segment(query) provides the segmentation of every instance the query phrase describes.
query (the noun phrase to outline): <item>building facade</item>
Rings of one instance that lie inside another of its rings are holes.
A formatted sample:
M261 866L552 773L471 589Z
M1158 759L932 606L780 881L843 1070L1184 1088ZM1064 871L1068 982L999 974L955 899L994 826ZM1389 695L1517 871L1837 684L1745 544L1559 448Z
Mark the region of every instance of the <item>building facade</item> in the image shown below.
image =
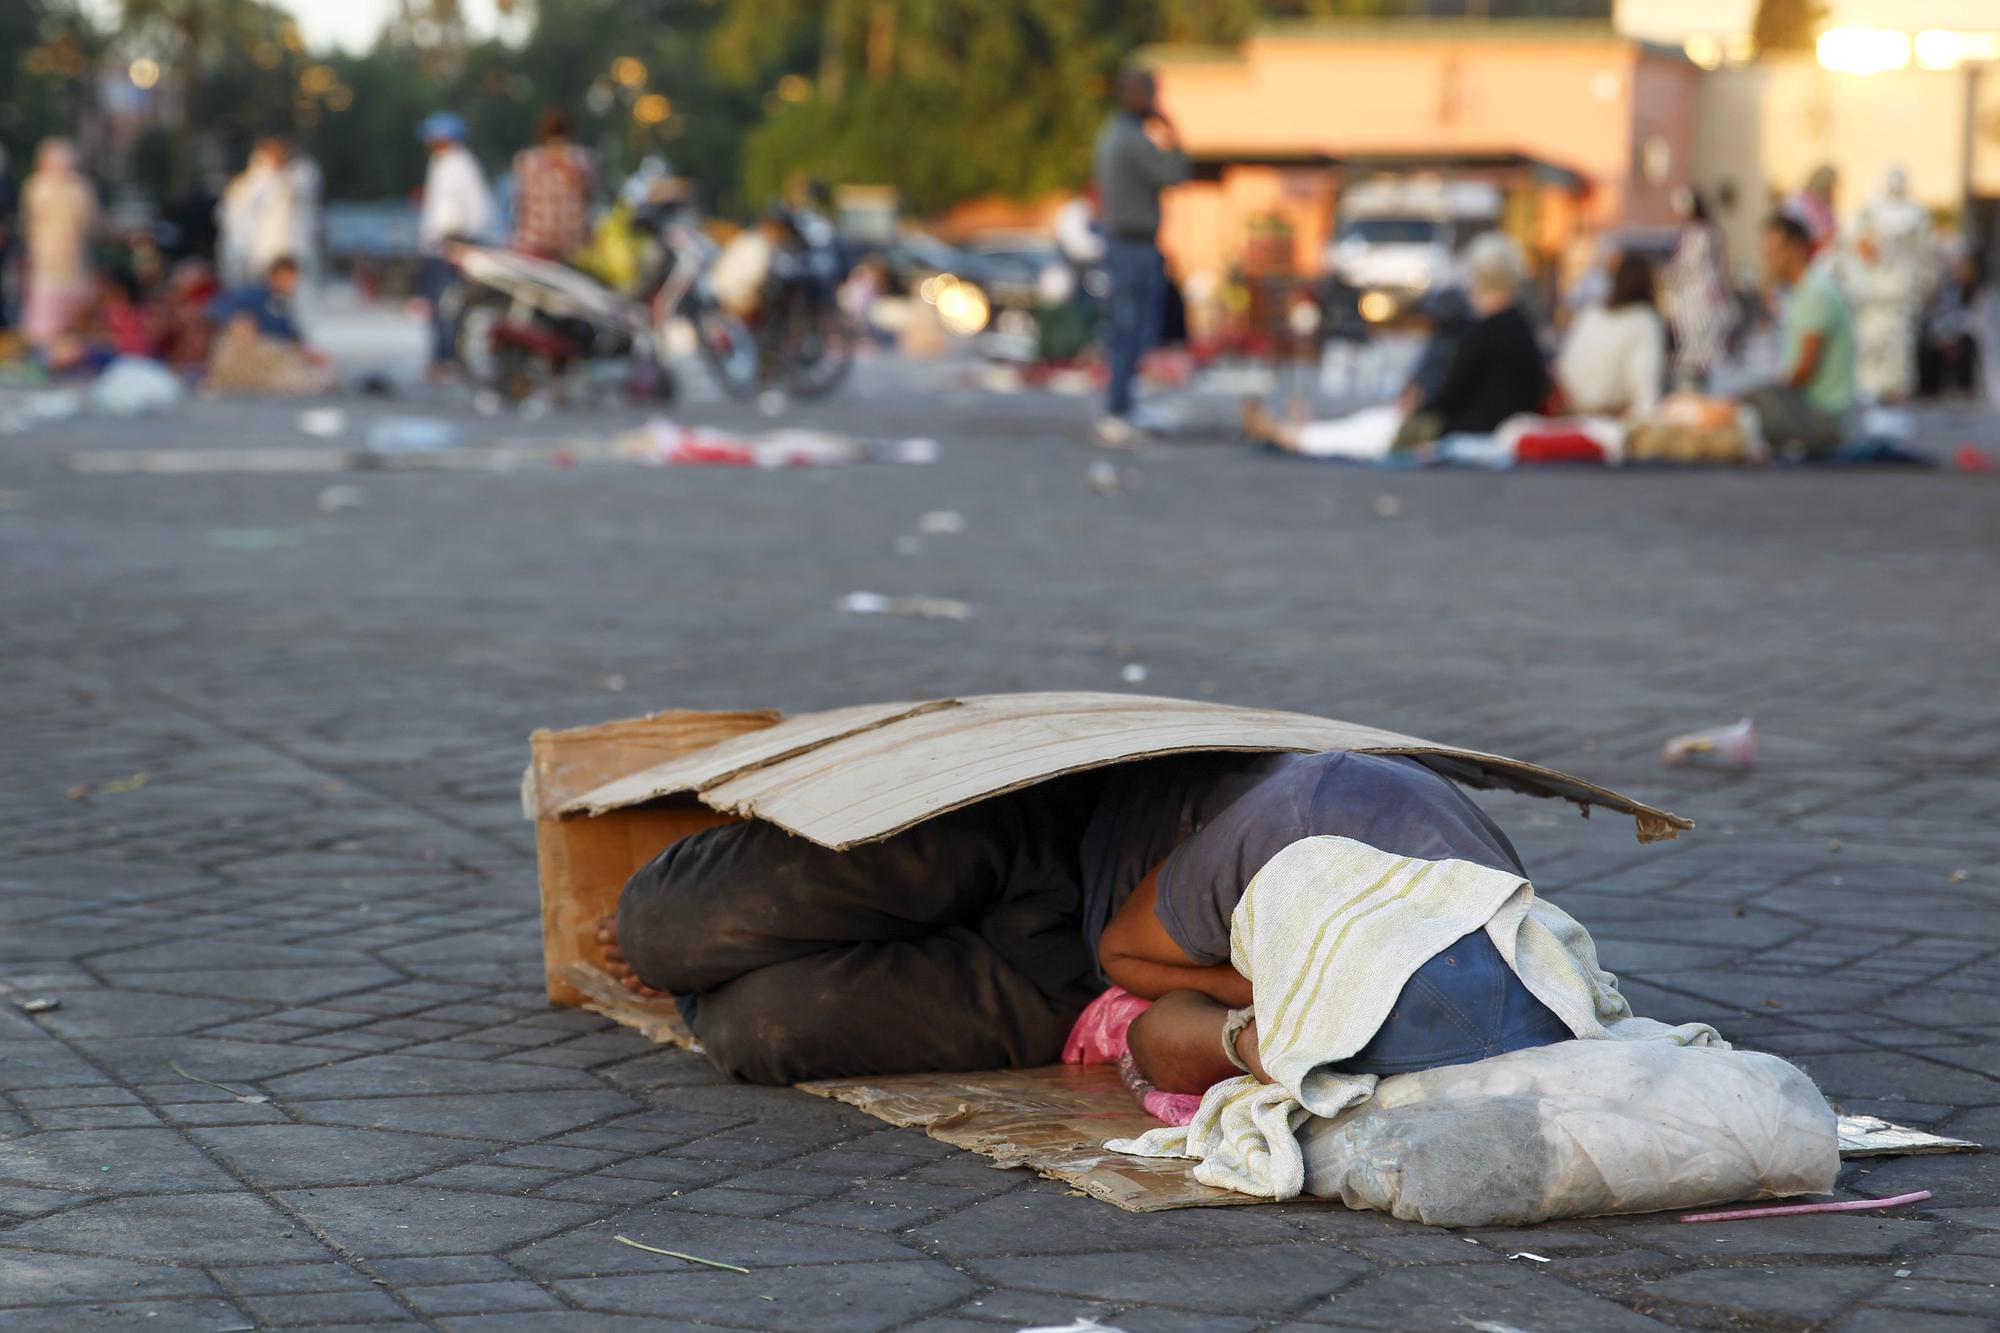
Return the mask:
M1690 180L1699 122L1695 95L1700 72L1678 51L1623 37L1606 22L1391 20L1273 24L1231 48L1158 48L1145 53L1159 78L1162 108L1175 120L1198 167L1198 180L1171 194L1163 225L1163 246L1183 272L1239 263L1248 251L1312 274L1335 219L1340 189L1358 180L1393 175L1489 180L1507 191L1506 225L1539 257L1559 255L1579 231L1670 223L1674 188Z

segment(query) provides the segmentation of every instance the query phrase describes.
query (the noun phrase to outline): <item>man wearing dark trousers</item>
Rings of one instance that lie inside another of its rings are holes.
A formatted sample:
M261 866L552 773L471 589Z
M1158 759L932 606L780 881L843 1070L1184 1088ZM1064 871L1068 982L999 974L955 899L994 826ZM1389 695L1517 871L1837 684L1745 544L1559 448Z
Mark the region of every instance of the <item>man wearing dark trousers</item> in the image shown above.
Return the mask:
M1162 190L1187 180L1190 165L1172 125L1158 109L1155 77L1144 69L1128 68L1118 75L1115 111L1096 140L1094 170L1107 246L1105 262L1111 285L1107 337L1108 377L1107 414L1096 426L1099 442L1112 447L1127 447L1143 439L1143 428L1134 418L1133 382L1144 353L1158 341L1165 302L1165 265L1157 244Z

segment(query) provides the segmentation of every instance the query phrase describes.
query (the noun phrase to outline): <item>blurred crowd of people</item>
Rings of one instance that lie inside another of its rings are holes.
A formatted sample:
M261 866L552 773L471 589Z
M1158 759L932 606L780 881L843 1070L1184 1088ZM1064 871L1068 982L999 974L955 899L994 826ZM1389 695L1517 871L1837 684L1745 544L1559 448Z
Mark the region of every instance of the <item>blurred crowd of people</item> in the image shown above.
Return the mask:
M258 142L243 170L218 192L177 211L171 226L114 227L67 139L53 138L39 144L32 168L16 191L0 162L0 359L31 362L50 375L93 374L122 357L155 360L192 379L230 370L223 350L256 348L266 360L324 373L324 360L306 348L294 307L307 266L317 266L318 168L275 137Z
M144 226L118 227L66 138L42 141L24 179L15 176L0 151L0 361L29 362L51 375L94 374L119 357L149 358L216 389L257 392L315 392L331 383L331 365L307 345L298 306L321 282L321 174L314 162L274 135L256 141L240 173L194 186L188 198ZM432 303L432 373L441 374L454 358L444 296L453 276L445 252L454 242L486 239L511 222L511 244L522 252L552 259L572 255L588 243L596 170L589 154L572 144L563 112L544 112L535 142L512 162L505 199L498 201L481 165L465 145L465 124L455 113L432 114L418 129L429 150L418 221L422 290Z
M1254 408L1247 423L1254 436L1302 453L1427 446L1450 437L1487 437L1537 419L1584 418L1604 423L1595 436L1632 461L1740 461L1750 456L1816 460L1866 449L1866 408L1904 404L1920 396L1977 395L1981 384L1980 265L1964 241L1938 235L1927 211L1911 199L1904 173L1895 170L1844 230L1838 221L1835 172L1823 167L1763 221L1757 267L1764 287L1757 293L1737 292L1720 233L1697 194L1683 191L1680 228L1670 256L1658 266L1638 249L1613 250L1577 285L1547 334L1531 312L1526 260L1519 246L1497 231L1476 238L1463 257L1463 287L1429 303L1430 336L1391 419L1371 412L1331 422L1279 421ZM1716 392L1727 371L1739 382L1746 363L1764 367L1763 381Z

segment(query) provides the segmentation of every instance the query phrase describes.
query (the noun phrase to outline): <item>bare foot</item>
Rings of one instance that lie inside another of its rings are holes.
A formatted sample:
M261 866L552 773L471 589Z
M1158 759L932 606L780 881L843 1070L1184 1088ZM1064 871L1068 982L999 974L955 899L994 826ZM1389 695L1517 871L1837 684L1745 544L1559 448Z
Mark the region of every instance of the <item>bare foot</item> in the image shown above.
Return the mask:
M1251 441L1265 444L1289 451L1296 451L1297 428L1273 417L1260 401L1254 397L1247 397L1243 400L1240 419L1243 433Z
M637 994L648 997L664 997L669 993L652 987L641 980L628 963L618 945L615 916L608 915L600 919L595 932L596 939L603 952L606 970L625 987Z

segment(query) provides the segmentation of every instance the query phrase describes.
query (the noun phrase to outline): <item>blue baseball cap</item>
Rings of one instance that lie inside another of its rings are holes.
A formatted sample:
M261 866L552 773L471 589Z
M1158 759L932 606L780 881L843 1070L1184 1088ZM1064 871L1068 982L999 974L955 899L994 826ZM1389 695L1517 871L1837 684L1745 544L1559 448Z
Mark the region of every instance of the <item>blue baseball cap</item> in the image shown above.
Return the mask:
M426 116L419 126L420 137L426 144L443 140L462 143L466 135L466 127L462 117L455 113L447 111L439 111Z
M1574 1034L1551 1010L1534 996L1504 960L1483 928L1466 935L1426 962L1405 984L1392 1011L1368 1043L1356 1055L1334 1066L1341 1072L1385 1076L1473 1062L1511 1051L1568 1041Z

